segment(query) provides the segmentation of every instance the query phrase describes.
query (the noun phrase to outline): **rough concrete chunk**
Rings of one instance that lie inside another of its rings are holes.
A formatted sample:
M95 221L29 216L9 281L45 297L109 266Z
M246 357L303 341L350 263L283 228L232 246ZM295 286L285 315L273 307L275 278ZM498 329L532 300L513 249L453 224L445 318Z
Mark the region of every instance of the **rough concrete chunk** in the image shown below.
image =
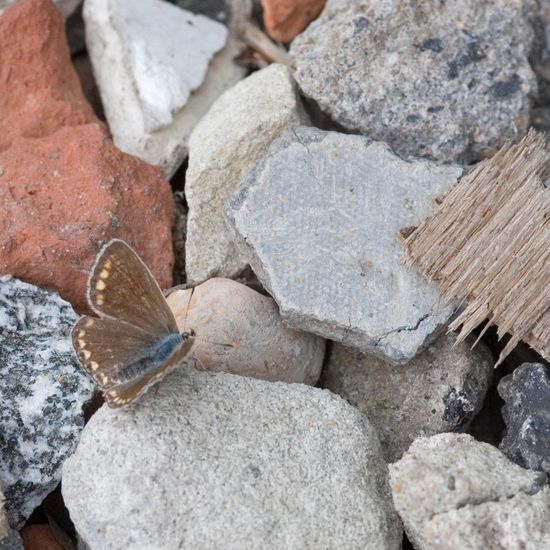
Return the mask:
M416 438L439 433L464 430L481 408L493 371L493 359L489 351L482 345L470 350L472 341L464 342L454 347L455 335L443 335L406 365L395 367L383 360L339 344L333 344L323 370L321 384L346 399L366 414L378 432L386 460L390 462L398 460Z
M232 243L222 215L223 204L274 139L287 129L308 121L295 90L295 84L288 68L282 65L271 65L247 78L223 94L196 127L190 138L189 166L186 175L186 196L189 208L186 248L186 267L188 280L196 284L214 276L235 277L246 267L246 261L241 257Z
M531 20L536 6L536 0L486 0L454 0L448 3L437 0L329 0L321 16L293 41L291 48L296 67L295 77L304 93L315 100L321 108L343 126L389 144L398 154L427 157L442 160L471 160L500 147L506 140L519 138L528 128L530 107L537 92L536 79L528 61L534 36Z
M523 469L510 461L496 448L464 434L442 434L416 440L401 460L390 466L390 478L395 506L404 524L408 536L418 550L469 548L473 550L521 549L544 550L550 542L550 528L547 520L550 507L550 495L544 474Z
M147 0L138 3L128 0L86 0L83 13L86 26L86 43L113 139L117 147L150 163L161 165L170 178L186 156L189 136L193 128L219 95L243 77L244 69L235 65L233 60L240 48L233 39L208 63L211 56L222 47L227 35L225 26L201 16L193 15L165 2ZM189 31L194 35L202 27L204 40L197 51ZM162 12L162 25L158 21L158 14ZM189 95L200 83L204 76L204 81L201 86ZM163 23L171 19L175 21L167 26ZM205 27L216 32L204 32Z
M56 294L25 283L6 275L0 278L0 478L4 490L8 518L12 528L18 528L49 493L55 488L61 477L61 467L64 461L75 449L84 424L83 405L93 396L93 383L76 364L70 337L70 331L77 318L71 306Z
M392 506L387 483L387 468L382 458L377 437L365 416L332 393L299 384L272 383L228 374L209 374L181 368L167 377L151 392L128 409L119 411L102 408L87 425L76 453L66 462L63 473L63 495L78 532L92 550L136 548L315 549L338 548L384 550L401 548L401 531Z
M401 249L395 237L401 228L419 223L431 210L433 199L454 184L463 171L457 166L440 166L428 161L407 162L396 156L385 144L370 141L366 138L300 127L287 132L274 143L245 179L240 189L229 199L225 209L227 220L239 249L279 305L282 315L291 326L306 330L380 356L394 363L402 363L411 359L449 319L453 307L440 307L437 286L425 280L419 271L400 265Z

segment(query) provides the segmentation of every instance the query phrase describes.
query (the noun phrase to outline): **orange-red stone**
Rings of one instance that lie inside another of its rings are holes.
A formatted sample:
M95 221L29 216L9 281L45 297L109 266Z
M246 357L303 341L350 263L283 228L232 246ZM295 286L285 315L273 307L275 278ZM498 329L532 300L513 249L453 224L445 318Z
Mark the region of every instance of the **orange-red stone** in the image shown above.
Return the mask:
M97 120L91 108L84 98L78 77L71 64L69 51L66 41L63 17L51 0L22 0L8 9L0 18L0 119L2 126L0 134L0 151L6 150L17 136L38 137L50 135L61 127L89 123Z
M287 43L292 41L292 39L303 31L311 21L319 15L325 4L325 0L260 0L264 11L263 16L264 24L270 36L275 40Z
M113 237L124 239L137 250L163 287L171 286L173 259L171 231L174 215L174 206L170 186L163 178L160 169L119 151L112 143L103 125L93 124L64 128L44 138L16 138L9 149L0 154L0 274L9 273L30 283L56 290L80 311L86 311L85 293L88 273L101 246Z

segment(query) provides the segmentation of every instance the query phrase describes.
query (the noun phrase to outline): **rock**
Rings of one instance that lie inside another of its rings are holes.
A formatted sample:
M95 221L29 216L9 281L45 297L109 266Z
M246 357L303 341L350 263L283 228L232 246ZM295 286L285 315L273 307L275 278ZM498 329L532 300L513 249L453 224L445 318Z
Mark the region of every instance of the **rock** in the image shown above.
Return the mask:
M169 0L171 1L181 8L196 14L201 14L228 26L231 18L231 13L230 4L236 0Z
M239 249L278 304L284 319L290 326L356 347L395 363L407 362L435 337L435 333L446 323L452 313L453 307L439 308L439 293L435 284L426 280L418 271L402 266L400 260L402 250L396 239L399 229L419 222L431 210L431 200L454 184L461 173L459 166L439 166L428 161L407 162L394 155L385 144L369 142L366 138L300 127L286 133L274 143L247 176L242 186L229 200L225 208L226 217Z
M0 217L0 273L9 273L34 284L56 290L79 310L85 311L87 307L85 295L88 273L101 246L114 237L124 239L134 247L149 266L162 287L171 287L173 259L171 232L174 210L170 186L161 176L160 170L117 150L99 124L62 129L47 137L36 139L17 139L10 149L0 154L0 211L10 214Z
M212 60L206 73L209 58L222 47L228 33L224 26L200 16L196 16L167 3L151 0L140 3L139 15L133 16L136 4L130 0L116 3L112 0L86 0L83 13L86 26L86 42L111 132L117 147L150 163L161 165L169 179L187 156L187 142L192 129L218 96L242 78L245 69L236 66L232 61L240 49L233 39ZM193 42L197 30L208 41L197 50ZM188 92L200 85L199 76L205 80L191 95L183 94L181 82L186 83ZM157 65L169 68L170 78L158 69ZM176 66L170 65L172 56L179 61ZM147 42L143 42L142 32L147 32ZM141 62L141 50L148 52ZM193 25L184 23L191 20ZM136 90L142 90L141 96ZM182 48L186 55L181 55Z
M384 550L401 548L400 527L393 511L387 485L387 468L380 454L379 441L365 416L332 393L299 384L272 383L228 374L200 373L184 367L170 374L151 392L124 412L101 408L88 423L76 453L64 464L62 493L78 532L91 549L118 548L172 548L175 544L185 548L261 549L335 548Z
M48 136L65 126L73 126L89 123L97 120L83 96L79 80L70 62L70 56L65 37L63 18L50 0L23 0L0 17L0 66L6 70L0 70L0 118L2 125L0 136L0 152L6 150L17 137L35 137Z
M525 363L514 370L512 374L505 377L500 381L498 388L499 393L505 403L502 409L506 430L500 448L511 460L528 469L543 471L550 475L550 373L548 368L539 363Z
M511 3L506 0L440 2L440 0L391 2L383 0L329 0L321 16L293 41L291 51L296 67L295 78L305 95L314 99L320 107L346 128L366 134L375 140L386 141L399 155L427 157L445 161L457 160L470 161L491 153L509 140L521 137L528 128L530 106L537 92L536 78L528 62L534 35L531 19L535 4L534 0L521 0Z
M64 550L64 548L56 538L51 528L48 524L33 524L31 525L27 525L22 529L21 534L25 548L25 550Z
M4 488L8 518L11 526L16 529L27 519L48 493L52 491L61 479L61 465L75 449L84 423L83 406L93 395L93 383L79 367L73 353L70 334L77 317L70 305L53 293L22 282L10 276L1 276L0 281L0 414L0 479Z
M444 335L403 367L393 367L389 363L340 344L333 344L323 370L322 386L340 395L366 414L378 432L386 460L392 462L398 460L416 438L444 432L460 431L466 428L481 408L492 374L494 361L489 351L482 344L471 350L472 341L461 343L454 347L456 335Z
M407 535L417 550L468 548L474 550L509 548L547 548L540 541L550 542L550 527L547 520L550 509L550 495L545 475L523 469L509 461L500 451L488 444L477 442L467 434L441 434L416 440L400 461L390 465L390 478L395 506L404 524Z
M284 131L307 121L289 69L282 65L275 64L253 74L222 95L196 127L191 136L189 146L189 165L186 175L185 191L189 210L186 250L187 279L194 284L214 276L237 277L247 265L233 245L224 221L222 211L225 201L237 188L245 176L273 140Z
M68 18L76 9L80 4L83 0L53 0L57 8L65 18ZM0 0L0 15L5 10L11 5L19 1L22 3L29 0ZM48 3L51 3L51 0L48 0Z
M13 530L9 527L8 518L4 506L4 497L1 482L0 484L0 550L24 550L24 548L20 537L17 531Z
M308 24L320 14L325 4L325 0L303 0L299 2L295 0L261 0L264 24L270 36L274 39L286 43L290 42L307 27Z
M270 297L264 296L242 284L226 279L214 278L191 290L177 290L168 297L168 302L174 312L181 331L192 328L197 335L194 347L194 356L197 361L196 367L210 371L225 372L273 381L298 382L314 385L319 377L324 357L325 341L319 337L290 329L282 321L276 304Z

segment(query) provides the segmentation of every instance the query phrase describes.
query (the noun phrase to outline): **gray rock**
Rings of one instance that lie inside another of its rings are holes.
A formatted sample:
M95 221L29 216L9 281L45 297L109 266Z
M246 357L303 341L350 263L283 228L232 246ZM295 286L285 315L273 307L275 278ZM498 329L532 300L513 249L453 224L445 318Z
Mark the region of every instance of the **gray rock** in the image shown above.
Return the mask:
M186 269L188 280L195 284L216 276L232 278L238 276L248 264L233 245L222 215L223 206L226 200L237 188L253 165L262 155L272 141L284 131L307 121L295 88L295 84L288 68L282 65L275 64L253 74L223 94L196 127L191 136L189 146L189 165L186 175L185 190L189 211L186 246Z
M396 367L382 360L338 344L333 344L323 370L321 385L340 395L366 414L378 433L387 462L397 461L417 437L465 429L481 407L492 375L494 361L489 351L482 344L471 350L471 341L463 342L454 347L456 336L444 335L404 366Z
M170 0L181 8L197 14L201 14L221 23L228 25L231 18L231 14L230 3L235 0Z
M87 425L76 453L64 464L62 493L78 532L92 550L137 548L312 549L398 549L401 542L400 525L393 511L387 483L387 467L382 458L376 433L364 415L330 392L298 384L273 383L227 374L209 374L182 368L169 375L150 393L126 410L99 409Z
M499 447L510 459L522 466L530 469L543 471L550 475L550 373L548 368L539 363L525 363L514 370L512 374L504 377L498 385L499 394L505 402L502 411L506 429L503 439Z
M86 28L86 43L114 142L117 147L150 163L162 166L168 179L173 175L186 156L189 136L196 123L208 110L217 97L243 77L244 69L236 66L233 60L241 48L233 39L208 63L213 54L221 48L227 37L227 29L222 25L202 16L196 16L168 3L157 0L146 0L136 3L131 0L86 0L83 12ZM205 39L196 41L197 32Z
M400 259L402 250L396 238L400 228L416 224L431 211L433 199L454 184L463 171L457 166L439 166L429 161L407 162L394 155L386 145L360 137L300 127L287 132L273 144L248 175L240 189L230 198L225 208L227 220L239 249L278 304L282 315L289 325L356 347L396 363L407 362L429 342L452 315L452 306L440 307L437 285L426 280L417 270L401 266Z
M441 434L416 440L401 460L390 466L390 478L395 506L404 524L408 537L418 550L469 548L473 550L512 549L544 549L550 542L550 525L547 520L550 509L550 494L544 474L523 469L511 462L496 448L480 442L465 434Z
M70 304L59 298L57 294L22 282L9 276L1 276L0 281L0 402L0 479L3 485L10 526L17 528L27 519L47 494L53 490L61 478L61 467L64 461L75 449L84 424L83 405L93 396L93 383L78 366L72 350L70 331L77 318Z
M534 35L530 21L536 0L503 1L456 0L452 2L405 0L329 0L321 16L293 41L291 50L296 66L295 77L305 95L317 101L320 107L346 128L366 134L374 139L387 142L398 154L427 157L440 160L473 160L499 147L507 140L520 137L528 128L530 106L537 92L536 78L528 62Z
M17 531L12 530L9 526L8 518L4 506L4 497L1 482L0 484L0 550L24 550L24 548L20 537Z

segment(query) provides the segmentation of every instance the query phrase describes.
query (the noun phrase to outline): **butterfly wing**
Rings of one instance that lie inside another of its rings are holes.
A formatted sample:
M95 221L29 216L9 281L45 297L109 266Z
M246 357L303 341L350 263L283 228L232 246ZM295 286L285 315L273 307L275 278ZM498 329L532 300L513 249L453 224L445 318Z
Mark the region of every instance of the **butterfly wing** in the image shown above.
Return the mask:
M112 319L101 319L85 316L76 323L72 333L73 345L85 371L93 378L103 392L107 403L112 407L121 407L133 401L143 394L150 386L158 381L180 363L191 350L193 342L192 338L183 341L180 348L166 361L158 363L152 368L148 368L151 363L149 356L159 341L159 336L153 335L124 321ZM138 367L136 376L126 372L134 366Z
M110 241L99 253L90 275L88 287L88 299L93 310L100 316L123 320L151 334L156 336L172 332L178 333L177 324L160 288L147 267L132 248L123 241L116 239Z
M115 408L122 407L136 400L148 390L153 385L163 378L176 367L185 361L186 356L190 355L192 344L192 339L185 341L179 351L167 362L158 368L141 376L134 381L119 385L111 388L105 392L104 396L107 403L110 407Z
M125 322L112 319L100 319L92 317L84 316L75 325L72 332L73 345L85 371L90 375L103 391L117 384L117 373L125 366L131 364L142 357L155 344L155 336Z

